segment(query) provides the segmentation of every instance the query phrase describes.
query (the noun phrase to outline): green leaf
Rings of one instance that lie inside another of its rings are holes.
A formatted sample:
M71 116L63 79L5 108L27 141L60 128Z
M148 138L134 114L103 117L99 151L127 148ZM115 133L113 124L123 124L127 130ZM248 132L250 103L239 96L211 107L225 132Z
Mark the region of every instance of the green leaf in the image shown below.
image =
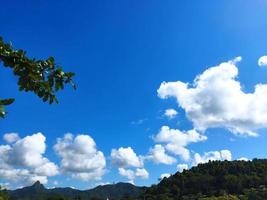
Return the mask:
M0 100L0 104L6 106L11 104L16 100L13 98L8 99Z

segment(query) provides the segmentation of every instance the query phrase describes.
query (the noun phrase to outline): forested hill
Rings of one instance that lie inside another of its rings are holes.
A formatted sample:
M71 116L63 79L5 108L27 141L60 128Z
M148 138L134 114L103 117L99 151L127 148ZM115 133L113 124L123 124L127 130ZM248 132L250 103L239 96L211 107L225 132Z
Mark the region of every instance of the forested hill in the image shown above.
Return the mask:
M11 200L91 200L97 200L102 199L106 200L107 198L112 199L118 199L132 197L136 198L137 197L144 192L145 188L143 187L138 187L128 183L124 183L110 184L96 187L92 189L86 190L83 191L71 188L61 188L47 189L39 182L37 182L31 186L11 191L8 192Z
M196 167L186 170L181 173L177 172L177 173L168 178L164 178L161 182L148 188L135 186L127 183L122 183L100 186L90 190L82 191L69 188L63 188L47 189L38 182L32 186L8 192L11 196L11 200L86 200L107 199L126 200L198 200L255 200L267 200L267 159L255 159L252 161L214 161L204 164L200 164Z
M252 161L214 161L204 164L200 164L196 167L191 168L190 170L186 170L182 173L177 173L168 178L164 178L158 185L153 185L152 187L148 188L144 195L140 199L155 200L190 199L217 199L215 196L222 196L218 199L247 199L256 200L258 199L267 200L267 192L265 188L267 188L267 159L255 159ZM214 197L212 198L205 198L207 197Z

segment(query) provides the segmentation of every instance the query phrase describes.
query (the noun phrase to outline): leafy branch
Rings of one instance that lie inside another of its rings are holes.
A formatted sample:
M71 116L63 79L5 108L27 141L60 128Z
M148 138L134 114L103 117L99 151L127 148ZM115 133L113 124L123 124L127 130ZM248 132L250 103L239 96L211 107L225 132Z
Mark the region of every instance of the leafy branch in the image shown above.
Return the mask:
M73 81L73 76L76 75L72 72L64 72L60 66L56 64L54 58L50 57L45 60L38 60L27 57L26 53L27 52L21 49L17 50L13 49L12 45L4 42L0 36L0 63L2 63L4 67L11 68L13 71L14 75L18 77L18 85L20 91L32 92L35 94L45 102L47 102L50 104L59 102L56 96L56 92L64 89L65 84L70 84L76 90L76 86ZM6 114L5 106L9 105L13 103L15 99L11 98L9 99L0 99L0 118L4 118Z

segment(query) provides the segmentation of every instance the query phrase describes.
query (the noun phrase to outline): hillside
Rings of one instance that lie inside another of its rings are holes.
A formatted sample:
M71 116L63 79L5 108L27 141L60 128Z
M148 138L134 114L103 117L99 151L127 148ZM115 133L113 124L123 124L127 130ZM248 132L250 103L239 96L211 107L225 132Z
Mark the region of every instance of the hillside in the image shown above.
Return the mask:
M252 161L213 161L205 164L201 164L189 170L187 170L182 173L177 173L168 178L164 178L158 185L154 185L147 189L145 193L140 199L154 200L191 199L215 199L216 196L222 196L218 199L249 199L253 200L260 199L267 199L267 192L265 188L267 185L267 159L255 159ZM206 198L211 197L213 198Z
M255 159L252 161L214 161L196 166L181 173L177 172L177 173L168 178L164 178L161 182L148 188L142 187L138 187L128 183L120 183L101 186L88 190L83 191L70 188L62 188L46 189L43 185L38 182L31 186L9 192L12 200L57 200L61 199L72 200L87 200L108 199L139 200L197 200L195 199L204 200L267 200L267 159Z
M61 188L47 189L39 182L37 182L31 186L15 190L9 192L11 199L18 200L36 200L59 199L70 199L68 200L77 199L81 200L96 199L107 199L107 197L110 199L119 199L126 196L137 197L144 192L145 188L143 187L138 187L128 183L121 183L98 186L92 189L88 190L78 190L70 188Z

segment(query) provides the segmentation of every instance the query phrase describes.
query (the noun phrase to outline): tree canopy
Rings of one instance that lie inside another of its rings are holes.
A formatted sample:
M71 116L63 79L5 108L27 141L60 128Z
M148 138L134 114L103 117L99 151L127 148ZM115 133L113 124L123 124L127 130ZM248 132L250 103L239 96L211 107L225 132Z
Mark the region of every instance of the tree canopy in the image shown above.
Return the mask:
M140 198L140 200L145 197L148 200L175 200L173 199L190 200L201 199L203 200L240 199L244 200L267 199L267 159L255 159L252 161L211 161L204 164L200 164L196 167L191 168L190 170L186 170L181 173L178 172L168 178L164 178L158 185L154 185L147 189L145 193Z
M14 49L11 43L5 43L3 39L0 36L0 62L3 66L11 69L14 75L18 77L18 81L17 83L20 91L31 92L35 94L45 102L47 102L50 104L59 102L56 96L56 92L63 89L66 84L70 84L75 90L76 87L73 81L73 76L76 75L72 72L64 72L61 66L57 65L54 58L50 57L44 60L39 60L34 58L30 58L26 55L26 51L19 49L18 50ZM0 98L0 118L4 118L7 113L4 107L13 103L15 99L13 98L6 98L4 99Z

